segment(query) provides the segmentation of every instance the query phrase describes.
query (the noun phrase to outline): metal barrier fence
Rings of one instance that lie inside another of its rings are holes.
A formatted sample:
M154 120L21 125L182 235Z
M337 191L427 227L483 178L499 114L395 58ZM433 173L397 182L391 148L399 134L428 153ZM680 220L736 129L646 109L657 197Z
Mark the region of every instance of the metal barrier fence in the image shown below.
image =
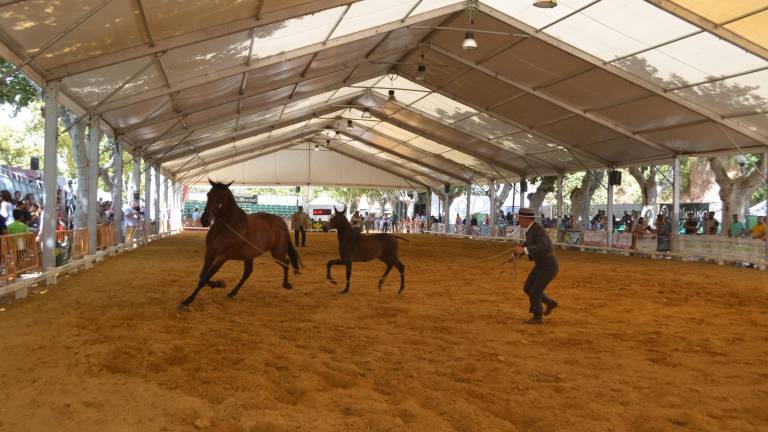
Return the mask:
M71 230L57 232L57 265L72 259L76 259L81 258L88 254L89 250L88 239L88 232L87 228L83 228L79 229Z
M16 234L0 236L0 279L5 280L10 280L15 278L20 274L28 271L40 269L40 256L38 246L34 233L24 233L22 234Z

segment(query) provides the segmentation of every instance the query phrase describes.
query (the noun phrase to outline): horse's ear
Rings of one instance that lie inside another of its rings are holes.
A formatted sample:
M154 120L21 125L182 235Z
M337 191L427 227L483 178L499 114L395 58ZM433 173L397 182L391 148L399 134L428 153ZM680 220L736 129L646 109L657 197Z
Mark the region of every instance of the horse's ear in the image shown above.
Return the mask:
M333 205L334 211L336 214L340 213L338 209L336 208L335 204Z
M226 187L229 188L234 182L234 180L226 184Z
M208 179L209 183L211 186L215 186L215 182L213 182L209 177Z
M345 203L343 209L341 212L342 213L346 213L347 209L347 205Z

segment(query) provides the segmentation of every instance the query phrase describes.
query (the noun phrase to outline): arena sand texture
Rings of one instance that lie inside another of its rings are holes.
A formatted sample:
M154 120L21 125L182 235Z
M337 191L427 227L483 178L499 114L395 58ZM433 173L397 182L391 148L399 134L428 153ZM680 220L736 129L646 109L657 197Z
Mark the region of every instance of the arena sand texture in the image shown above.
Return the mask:
M203 234L185 233L103 262L0 312L0 430L5 431L440 431L768 431L768 272L711 265L560 251L561 273L548 290L562 305L542 327L520 324L529 315L521 284L531 264L521 261L515 282L511 269L499 276L501 258L477 265L472 262L504 251L510 244L413 236L400 246L408 277L405 295L396 296L397 278L394 273L380 293L374 283L384 268L381 263L355 264L352 292L343 296L323 279L325 262L337 252L335 234L313 234L301 252L307 268L291 291L280 288L281 269L266 258L257 259L253 275L236 300L228 300L225 290L206 288L188 312L176 312L176 305L192 290L204 252ZM240 277L241 264L229 263L220 273L231 285Z

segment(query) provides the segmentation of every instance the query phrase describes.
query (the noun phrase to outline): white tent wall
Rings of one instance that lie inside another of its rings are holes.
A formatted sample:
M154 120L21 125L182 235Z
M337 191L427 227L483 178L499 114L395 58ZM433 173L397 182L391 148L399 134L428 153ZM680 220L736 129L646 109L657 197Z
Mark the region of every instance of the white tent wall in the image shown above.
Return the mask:
M334 185L369 186L414 189L414 183L374 167L329 150L315 151L305 144L304 144L210 172L206 175L211 179L225 182L234 181L236 185Z

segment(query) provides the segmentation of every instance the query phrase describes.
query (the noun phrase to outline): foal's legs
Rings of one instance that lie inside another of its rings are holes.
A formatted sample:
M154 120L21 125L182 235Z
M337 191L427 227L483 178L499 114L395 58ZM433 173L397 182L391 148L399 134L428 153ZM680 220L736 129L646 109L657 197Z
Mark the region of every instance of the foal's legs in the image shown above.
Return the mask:
M340 265L345 263L343 260L339 259L335 259L333 260L329 260L327 263L327 268L326 279L330 282L335 285L336 283L331 274L331 268L336 265Z
M398 293L399 295L404 290L405 286L405 268L403 264L398 260L395 264L400 274L400 287Z
M378 283L378 287L380 291L385 280L385 279L391 270L393 268L394 264L387 262L386 263L387 267L384 273L380 278Z
M271 254L275 261L283 263L282 267L284 275L283 280L283 288L288 289L293 289L292 285L288 281L288 273L290 266L290 261L287 256L287 251L282 248L273 248Z
M202 287L206 284L213 275L219 270L226 260L227 259L215 259L211 265L209 266L202 272L197 286L191 295L177 306L180 310L192 303Z
M350 287L350 281L352 268L352 264L351 260L343 262L346 266L346 283L345 288L340 292L342 293L346 293L349 291Z
M252 272L253 268L253 260L249 258L243 259L244 265L243 275L240 280L234 288L227 294L229 298L234 298L238 293L240 289Z

